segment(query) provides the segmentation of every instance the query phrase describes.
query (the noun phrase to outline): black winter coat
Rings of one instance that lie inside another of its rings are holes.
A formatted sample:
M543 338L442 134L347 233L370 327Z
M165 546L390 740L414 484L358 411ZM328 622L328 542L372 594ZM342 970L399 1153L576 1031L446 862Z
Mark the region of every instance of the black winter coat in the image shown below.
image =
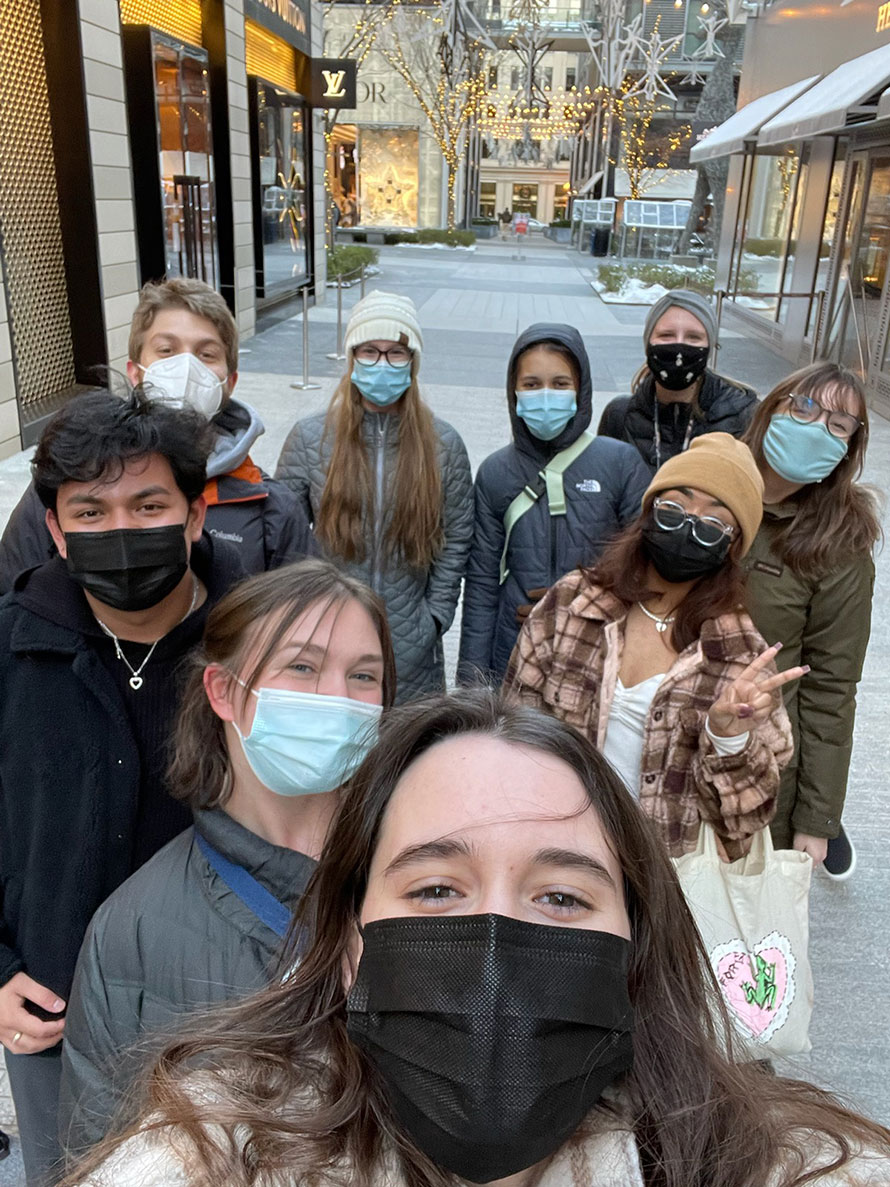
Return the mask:
M458 673L459 682L469 684L481 679L501 682L520 627L515 611L530 600L528 591L549 587L565 573L594 561L609 538L639 514L642 496L649 481L648 471L630 445L595 438L563 475L566 515L550 517L546 491L513 527L507 558L510 573L503 585L499 585L499 568L506 535L503 518L511 501L527 485L540 486L539 473L554 455L571 446L588 426L591 415L592 386L588 358L579 332L563 324L537 324L529 328L516 342L507 369L507 401L514 442L491 455L480 465L475 482L475 519L473 543L466 571ZM533 344L546 339L564 344L576 360L580 376L576 415L553 442L544 442L533 436L516 412L515 375L517 355Z
M98 628L80 588L68 576L64 561L60 557L20 578L13 592L0 600L0 986L21 969L67 1000L80 944L95 909L134 871L135 827L139 810L141 759L122 695L97 651ZM144 674L147 685L152 668L166 674L164 714L172 721L179 693L172 675L202 636L207 611L243 574L234 551L205 537L192 550L192 566L208 587L208 600L162 640ZM171 831L158 843L163 844L183 829L189 817L171 813Z
M597 431L600 437L608 437L634 445L652 474L664 462L682 451L691 415L694 419L689 440L709 432L726 432L738 438L744 434L752 418L758 399L755 391L708 370L698 398L698 408L682 403L661 404L656 401L654 378L647 374L631 396L617 397L609 402L602 414ZM657 407L661 444L659 458L655 440L654 413Z
M232 398L212 422L217 430L216 445L208 461L208 479L204 493L208 505L204 529L212 536L226 541L239 551L242 569L249 574L258 573L320 552L304 513L286 487L262 472L249 458L249 447L264 430L257 414L247 405ZM55 548L45 522L45 510L32 483L12 512L0 543L0 595L10 591L18 574L42 564L55 555Z
M96 912L81 949L69 1004L63 1046L59 1133L69 1157L78 1155L104 1137L148 1050L163 1043L185 1013L242 996L268 984L282 941L227 886L213 870L195 842L194 827L176 837L122 885ZM196 812L196 827L218 852L250 873L280 901L295 909L317 864L304 854L268 843L220 810Z

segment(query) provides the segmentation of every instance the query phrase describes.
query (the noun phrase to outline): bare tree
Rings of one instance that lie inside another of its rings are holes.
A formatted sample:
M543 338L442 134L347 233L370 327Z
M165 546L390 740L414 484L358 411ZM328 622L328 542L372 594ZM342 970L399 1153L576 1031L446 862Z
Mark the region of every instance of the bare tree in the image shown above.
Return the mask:
M487 77L487 52L495 47L463 0L443 0L436 6L408 10L396 4L391 20L376 38L375 49L410 90L442 154L447 174L447 228L455 227L457 179L469 129L486 91Z

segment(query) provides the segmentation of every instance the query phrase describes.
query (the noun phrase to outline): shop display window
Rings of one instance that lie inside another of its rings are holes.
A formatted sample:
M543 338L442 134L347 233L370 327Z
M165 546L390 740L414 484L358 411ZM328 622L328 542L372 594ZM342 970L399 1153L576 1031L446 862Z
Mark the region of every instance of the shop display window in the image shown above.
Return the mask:
M512 211L526 213L533 218L537 218L538 200L538 184L513 184L513 192Z
M746 223L742 251L736 262L733 289L737 300L775 319L779 308L779 299L775 295L781 288L786 271L792 226L800 188L800 160L793 146L789 146L778 155L758 155L749 174ZM762 298L751 294L762 293Z
M813 290L815 292L823 291L827 289L830 260L834 245L846 164L844 146L839 144L833 166L829 184L820 250ZM811 337L814 332L817 313L817 306L814 300L809 313L806 334Z
M213 161L207 59L205 52L170 41L155 34L152 41L160 153L161 192L164 228L166 275L196 277L216 287L218 279Z
M417 128L363 127L359 129L358 159L360 223L364 226L416 227L418 220L419 174L419 132Z
M359 220L357 181L357 128L353 125L337 123L330 133L327 165L330 189L336 210L336 219L339 226L349 228L356 226Z
M310 271L306 105L300 97L263 81L257 80L257 129L260 217L262 232L262 296L268 298L294 290L308 278Z
M479 212L480 216L492 218L496 217L496 182L483 182L480 184L479 207Z

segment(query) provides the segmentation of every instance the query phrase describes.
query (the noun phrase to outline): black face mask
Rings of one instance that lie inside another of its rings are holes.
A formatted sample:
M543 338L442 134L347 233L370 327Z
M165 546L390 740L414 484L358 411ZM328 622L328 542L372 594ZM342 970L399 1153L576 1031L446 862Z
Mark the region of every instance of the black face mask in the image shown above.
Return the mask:
M185 536L186 524L175 524L155 528L127 529L93 532L66 532L67 567L72 578L99 601L120 611L141 611L156 605L175 589L189 567Z
M710 350L709 346L696 346L678 343L649 344L646 351L647 364L659 385L668 391L681 391L692 385L705 371Z
M659 526L650 512L643 530L642 539L644 553L660 577L667 582L680 583L691 581L714 573L725 563L731 541L728 535L715 545L710 547L701 544L692 536L692 524L687 521L679 529L668 531Z
M632 1066L632 1009L626 989L630 942L608 933L543 925L491 915L388 919L368 924L364 930L364 949L347 1006L348 1033L367 1054L384 1080L390 1105L407 1135L435 1164L471 1182L486 1183L524 1170L552 1154L575 1132L604 1089Z

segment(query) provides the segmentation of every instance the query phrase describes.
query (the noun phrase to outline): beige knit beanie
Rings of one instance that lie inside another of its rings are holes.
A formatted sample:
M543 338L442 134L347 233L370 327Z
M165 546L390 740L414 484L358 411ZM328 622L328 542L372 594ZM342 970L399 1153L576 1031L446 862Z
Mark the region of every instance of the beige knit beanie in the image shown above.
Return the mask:
M671 488L694 487L724 502L739 523L743 545L743 555L750 549L762 519L764 485L749 447L727 433L711 432L694 439L687 450L669 459L658 469L642 499L643 511L647 510L657 494Z
M408 348L416 355L415 367L419 363L423 342L415 305L409 297L373 289L353 307L346 329L345 347L348 352L365 342L377 340L399 341L402 335L406 336Z

